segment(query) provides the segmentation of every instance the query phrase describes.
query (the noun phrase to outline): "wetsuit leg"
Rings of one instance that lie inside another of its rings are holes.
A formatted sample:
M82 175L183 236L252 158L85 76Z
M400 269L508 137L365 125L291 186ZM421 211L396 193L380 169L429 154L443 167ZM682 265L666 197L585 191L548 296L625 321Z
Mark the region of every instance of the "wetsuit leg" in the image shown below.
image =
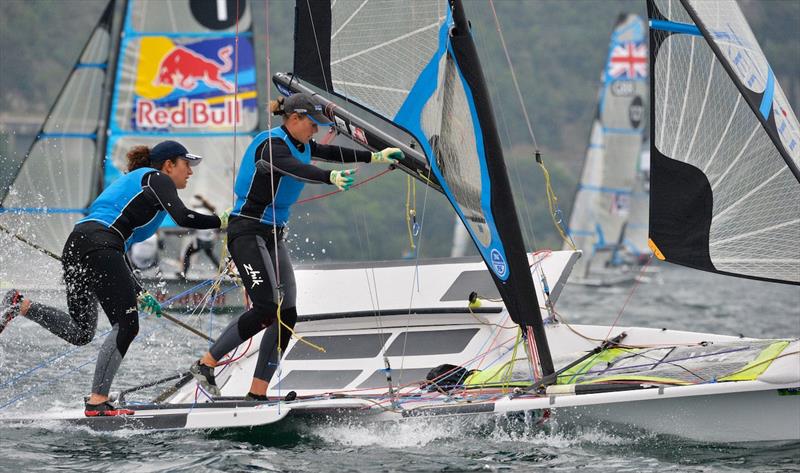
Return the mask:
M253 304L252 308L241 315L228 326L209 350L213 358L217 360L272 323L275 319L277 311L277 302L279 298L279 290L277 286L274 261L272 254L274 246L268 243L263 236L247 234L235 237L229 241L228 246L230 253L242 279L245 289Z
M59 337L74 345L85 345L92 341L96 330L98 313L97 306L97 299L92 289L92 279L91 270L87 264L84 255L89 245L85 235L72 233L64 247L62 263L67 294L68 314L56 308L33 302L26 314L27 318L37 323Z
M200 244L202 249L211 262L213 263L215 267L219 267L219 262L218 258L214 255L213 250L213 243L209 241L207 242L201 242Z
M284 291L284 298L281 305L280 315L281 327L276 323L269 326L262 337L259 354L254 374L254 378L269 382L274 374L280 361L279 354L283 355L290 341L292 332L297 320L296 301L296 284L292 265L288 250L283 242L279 242L278 247L280 278L281 284ZM278 349L279 341L281 350Z
M191 256L199 250L196 246L196 242L192 242L187 248L184 254L183 261L183 274L186 275L189 269L191 262Z
M103 249L89 253L88 262L96 276L94 280L94 290L103 309L112 325L112 330L103 343L98 358L93 381L92 392L97 394L108 395L114 377L131 343L138 333L139 326L136 293L137 286L121 252L109 249Z

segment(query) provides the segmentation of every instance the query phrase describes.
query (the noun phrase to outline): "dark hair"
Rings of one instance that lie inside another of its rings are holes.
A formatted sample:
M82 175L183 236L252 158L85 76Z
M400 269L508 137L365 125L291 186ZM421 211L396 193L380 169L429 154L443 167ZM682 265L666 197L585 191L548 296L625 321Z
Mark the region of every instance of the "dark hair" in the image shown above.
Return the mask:
M139 145L130 149L126 156L127 164L127 171L130 172L143 167L154 167L150 160L150 148L143 145ZM176 164L178 157L168 159L174 164ZM156 169L162 169L165 162L164 160Z
M277 99L269 101L269 111L274 115L285 115L284 106L284 97L282 96Z

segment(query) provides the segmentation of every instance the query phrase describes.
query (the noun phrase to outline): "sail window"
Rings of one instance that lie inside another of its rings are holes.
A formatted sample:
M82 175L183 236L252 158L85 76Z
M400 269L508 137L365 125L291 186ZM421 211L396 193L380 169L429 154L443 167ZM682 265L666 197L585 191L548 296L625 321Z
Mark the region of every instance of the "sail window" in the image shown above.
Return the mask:
M274 390L307 389L339 389L344 388L354 381L362 372L361 370L291 370L277 385L269 387Z
M394 341L386 352L387 356L415 356L449 354L456 354L462 352L480 329L460 329L458 330L450 330L409 332L401 333Z
M356 335L338 335L306 337L305 340L311 343L325 348L325 352L321 352L304 343L297 343L286 355L285 360L319 360L365 358L372 358L378 355L388 336L380 334L360 334Z

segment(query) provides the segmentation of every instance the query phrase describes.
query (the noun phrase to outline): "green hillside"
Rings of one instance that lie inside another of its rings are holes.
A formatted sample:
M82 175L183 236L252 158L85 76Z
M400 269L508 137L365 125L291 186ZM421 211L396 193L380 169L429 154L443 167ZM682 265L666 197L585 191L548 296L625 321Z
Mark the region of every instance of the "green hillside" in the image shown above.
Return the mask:
M569 209L595 109L598 81L607 52L609 33L620 12L633 12L646 16L644 1L612 0L495 0L495 5L537 140L553 178L553 183L565 214ZM0 29L0 113L44 114L53 100L105 5L105 0L4 0ZM341 260L395 258L409 251L405 220L406 177L399 172L393 172L354 191L298 206L291 227L296 260L336 259ZM533 159L534 148L511 78L489 5L484 1L465 1L495 105L517 203L529 247L561 247L547 211L542 176ZM792 0L746 1L740 3L795 110L800 109L800 34L796 25L800 23L800 2ZM417 184L417 214L423 222L421 254L426 257L449 255L454 212L443 198ZM275 71L290 71L292 54L293 1L274 1L269 3L271 68ZM253 0L257 50L263 71L266 63L265 1ZM330 186L308 186L304 198L331 190ZM11 166L5 163L1 172L8 173Z

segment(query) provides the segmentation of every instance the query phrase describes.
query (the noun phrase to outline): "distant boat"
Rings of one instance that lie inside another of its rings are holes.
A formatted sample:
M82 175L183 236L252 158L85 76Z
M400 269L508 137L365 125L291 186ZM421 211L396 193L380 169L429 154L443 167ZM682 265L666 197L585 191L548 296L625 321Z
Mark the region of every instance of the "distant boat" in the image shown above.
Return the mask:
M613 285L632 281L638 273L638 266L622 257L626 247L626 227L641 224L631 221L631 212L639 195L633 195L637 183L640 153L647 120L648 53L644 21L636 14L621 14L618 18L612 34L606 61L601 77L597 111L592 127L581 176L570 215L568 233L572 241L583 254L574 269L570 283L597 286ZM563 250L570 249L572 245L565 243ZM636 227L640 232L645 227Z

